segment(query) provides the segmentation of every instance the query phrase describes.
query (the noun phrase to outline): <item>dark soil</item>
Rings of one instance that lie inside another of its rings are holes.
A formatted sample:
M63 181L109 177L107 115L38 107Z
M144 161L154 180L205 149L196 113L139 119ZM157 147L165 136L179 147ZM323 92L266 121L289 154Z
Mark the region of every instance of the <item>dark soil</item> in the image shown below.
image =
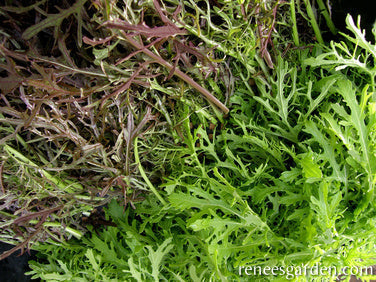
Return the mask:
M30 269L28 266L28 260L35 259L35 252L31 250L30 255L26 253L20 256L20 251L18 251L5 259L0 261L0 281L8 282L13 281L17 282L32 281L39 281L37 280L31 280L31 276L26 276L24 273L29 271ZM0 254L12 248L14 246L1 242L0 243Z

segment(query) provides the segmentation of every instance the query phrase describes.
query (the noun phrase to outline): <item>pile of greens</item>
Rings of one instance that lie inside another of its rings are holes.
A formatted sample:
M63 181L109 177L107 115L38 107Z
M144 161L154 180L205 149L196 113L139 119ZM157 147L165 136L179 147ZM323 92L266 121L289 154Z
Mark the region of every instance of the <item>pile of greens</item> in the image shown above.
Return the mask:
M127 169L110 176L124 186L138 191L144 199L126 206L117 197L108 197L103 222L111 226L99 226L93 223L86 235L66 241L49 240L32 245L40 254L41 261L30 262L32 277L50 281L211 281L287 280L283 275L267 275L249 276L243 272L246 267L274 267L305 266L336 267L338 273L325 272L318 275L295 273L291 279L306 281L336 280L341 269L352 267L367 267L375 264L376 222L375 189L376 177L376 120L375 71L376 45L366 40L359 21L355 23L352 17L345 18L349 34L341 34L338 42L325 43L321 36L320 25L309 1L284 3L269 1L255 1L252 6L248 1L167 1L145 1L144 6L136 9L133 2L124 0L124 7L112 6L108 0L96 20L110 27L106 38L117 39L108 43L106 49L96 41L93 52L104 73L114 82L127 66L111 67L108 55L131 36L123 31L125 26L146 42L141 41L158 59L153 57L142 47L128 58L136 56L143 66L130 80L137 80L137 103L125 103L130 111L123 115L130 129L133 106L162 116L151 130L134 135L123 141L129 146L121 147L120 136L115 143L119 160L123 149L127 154ZM231 112L222 116L220 104L209 98L216 106L209 108L198 94L206 89L215 94ZM168 38L156 37L157 29L133 30L141 23L148 27L167 26L178 34ZM176 67L205 87L201 91L180 75L173 76ZM304 32L308 42L301 42L302 22L313 28ZM322 15L330 29L334 30L326 9ZM111 18L113 10L122 9L119 18ZM160 79L152 71L161 71L168 79ZM171 69L160 60L177 62ZM159 15L160 20L150 16L150 9ZM121 93L107 97L116 102ZM364 275L364 279L373 279L373 275ZM116 186L105 190L114 193ZM176 36L183 36L180 44ZM162 175L157 180L156 172Z

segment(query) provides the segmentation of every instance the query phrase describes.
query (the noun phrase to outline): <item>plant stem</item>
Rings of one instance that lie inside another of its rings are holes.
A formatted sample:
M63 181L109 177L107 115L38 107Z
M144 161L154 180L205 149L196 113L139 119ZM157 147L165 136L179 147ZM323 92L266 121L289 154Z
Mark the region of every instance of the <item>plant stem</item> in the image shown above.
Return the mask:
M324 44L320 29L317 23L316 18L312 9L312 7L310 3L310 0L303 0L305 4L308 16L309 16L310 22L315 34L317 40L320 44Z
M190 77L186 74L173 66L162 58L143 46L135 40L129 36L124 33L125 37L131 45L133 45L136 49L140 50L148 56L156 61L165 67L170 71L174 71L174 74L197 90L203 95L205 96L207 100L212 103L226 114L229 112L229 109L221 102L215 97L211 93L196 82Z
M161 196L150 181L147 176L140 162L138 150L138 137L135 137L134 142L134 154L136 163L138 166L140 173L144 180L147 184L151 190L161 202L164 205L168 204L166 202Z
M337 34L337 30L330 16L327 8L323 2L322 0L317 0L317 1L320 11L324 17L326 21L327 25L332 33L333 35Z
M295 6L295 0L291 0L290 7L292 22L293 22L292 33L293 39L295 46L299 46L300 45L298 32L297 27L296 19Z

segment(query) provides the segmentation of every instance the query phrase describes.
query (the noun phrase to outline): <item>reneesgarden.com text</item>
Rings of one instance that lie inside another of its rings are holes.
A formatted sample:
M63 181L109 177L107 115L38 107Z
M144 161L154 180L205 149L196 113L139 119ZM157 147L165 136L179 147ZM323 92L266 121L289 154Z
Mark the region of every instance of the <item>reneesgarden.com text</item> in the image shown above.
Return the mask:
M366 267L355 266L349 267L347 266L340 269L334 266L330 267L322 266L317 262L314 266L300 265L302 266L272 266L274 267L266 266L239 266L238 272L240 276L285 276L286 279L292 279L296 277L303 276L327 276L333 277L354 275L358 276L367 275L372 275L376 274L376 270L372 266Z

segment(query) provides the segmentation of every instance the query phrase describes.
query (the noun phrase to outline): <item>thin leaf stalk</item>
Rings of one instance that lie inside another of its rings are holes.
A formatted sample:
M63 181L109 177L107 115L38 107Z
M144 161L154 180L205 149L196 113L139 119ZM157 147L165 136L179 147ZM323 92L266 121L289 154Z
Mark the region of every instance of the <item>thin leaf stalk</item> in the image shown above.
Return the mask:
M290 4L290 8L292 23L293 23L292 30L292 35L295 46L299 46L300 44L299 40L299 36L297 26L296 17L295 4L295 0L292 0Z
M324 44L324 41L322 37L320 29L317 23L316 18L313 11L312 7L309 0L303 0L306 7L307 13L309 17L311 25L313 29L317 40L320 44Z
M317 0L317 3L319 7L321 13L324 17L326 21L327 25L334 36L335 35L336 35L338 31L337 30L333 22L326 6L322 0Z
M211 93L196 82L193 79L183 72L176 68L172 65L148 49L144 47L134 39L124 33L123 34L130 44L134 46L136 49L140 50L148 56L163 66L166 67L169 71L173 71L174 74L194 88L202 94L208 101L212 103L226 114L228 114L229 110L224 104L211 94Z
M160 201L163 205L164 205L168 204L166 202L158 192L150 181L145 172L141 164L139 156L138 147L138 137L135 137L134 142L134 153L135 161L137 165L141 175L144 180L149 187L150 189Z

